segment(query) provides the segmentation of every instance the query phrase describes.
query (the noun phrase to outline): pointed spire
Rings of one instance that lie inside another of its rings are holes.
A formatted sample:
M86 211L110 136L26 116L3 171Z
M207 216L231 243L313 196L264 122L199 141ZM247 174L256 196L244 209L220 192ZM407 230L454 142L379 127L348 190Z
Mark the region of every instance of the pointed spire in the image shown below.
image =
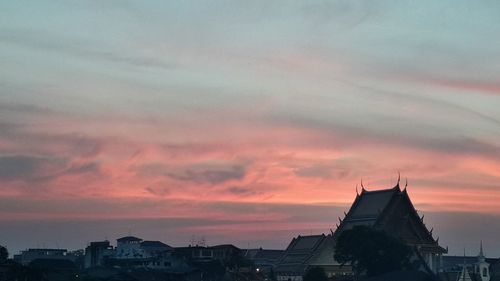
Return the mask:
M480 242L480 248L479 257L484 257L483 246L482 239Z

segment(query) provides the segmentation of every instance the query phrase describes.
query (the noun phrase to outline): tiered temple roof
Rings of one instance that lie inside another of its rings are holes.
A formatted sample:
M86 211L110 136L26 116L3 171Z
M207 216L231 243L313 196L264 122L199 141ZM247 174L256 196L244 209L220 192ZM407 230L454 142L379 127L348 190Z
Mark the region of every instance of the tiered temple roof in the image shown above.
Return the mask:
M328 235L299 236L290 243L276 269L279 276L300 276L310 267L319 266L331 273L341 273L351 268L346 265L342 266L334 260L334 251L337 238L344 231L357 226L369 226L387 233L401 239L415 250L416 258L420 260L423 271L430 272L435 271L438 260L434 258L448 251L438 245L438 239L434 239L432 231L428 229L414 207L405 188L401 190L398 179L398 184L392 188L373 191L367 191L363 186L361 192L357 194L355 200L343 219L339 218L336 231ZM428 260L430 255L433 260Z
M357 195L355 200L345 218L340 220L337 229L334 234L334 239L344 231L359 225L370 226L379 229L404 240L407 244L438 253L443 253L447 251L438 245L438 239L434 239L431 228L429 231L423 222L423 218L419 216L408 195L406 188L401 190L399 183L393 188L373 191L368 191L363 187L361 193Z

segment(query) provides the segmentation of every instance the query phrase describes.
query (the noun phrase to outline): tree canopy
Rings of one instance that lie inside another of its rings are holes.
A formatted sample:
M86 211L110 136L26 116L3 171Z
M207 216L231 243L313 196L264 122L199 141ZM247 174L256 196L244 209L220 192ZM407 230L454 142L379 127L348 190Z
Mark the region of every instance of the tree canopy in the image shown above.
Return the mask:
M407 269L410 265L409 259L411 255L411 249L401 240L389 235L385 232L376 230L370 227L362 226L357 226L353 228L345 231L340 234L337 240L334 257L339 262L343 264L349 264L353 267L353 271L357 274L365 273L368 276L374 276L394 271Z
M327 281L329 280L324 270L320 267L313 267L309 269L308 269L303 277L303 281Z

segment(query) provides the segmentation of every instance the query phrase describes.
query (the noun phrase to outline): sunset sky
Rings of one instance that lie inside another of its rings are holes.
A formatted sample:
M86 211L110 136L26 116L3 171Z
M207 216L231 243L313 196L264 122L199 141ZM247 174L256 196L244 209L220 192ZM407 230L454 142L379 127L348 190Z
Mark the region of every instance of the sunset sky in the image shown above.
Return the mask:
M28 247L84 248L89 241L117 238L129 234L178 246L187 245L192 237L205 237L209 244L232 243L240 247L285 248L293 236L328 232L353 202L361 177L367 190L394 187L399 170L415 205L444 247L449 246L451 254L476 254L482 238L487 256L500 256L500 1L276 1L1 1L0 7L0 240L12 253Z

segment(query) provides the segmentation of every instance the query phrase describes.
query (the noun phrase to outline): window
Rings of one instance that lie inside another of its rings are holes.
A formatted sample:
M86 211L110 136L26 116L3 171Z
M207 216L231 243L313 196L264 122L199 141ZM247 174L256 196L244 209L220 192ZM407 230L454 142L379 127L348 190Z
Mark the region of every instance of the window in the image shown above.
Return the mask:
M482 271L482 275L483 277L487 277L488 276L488 272L487 268L483 268Z

